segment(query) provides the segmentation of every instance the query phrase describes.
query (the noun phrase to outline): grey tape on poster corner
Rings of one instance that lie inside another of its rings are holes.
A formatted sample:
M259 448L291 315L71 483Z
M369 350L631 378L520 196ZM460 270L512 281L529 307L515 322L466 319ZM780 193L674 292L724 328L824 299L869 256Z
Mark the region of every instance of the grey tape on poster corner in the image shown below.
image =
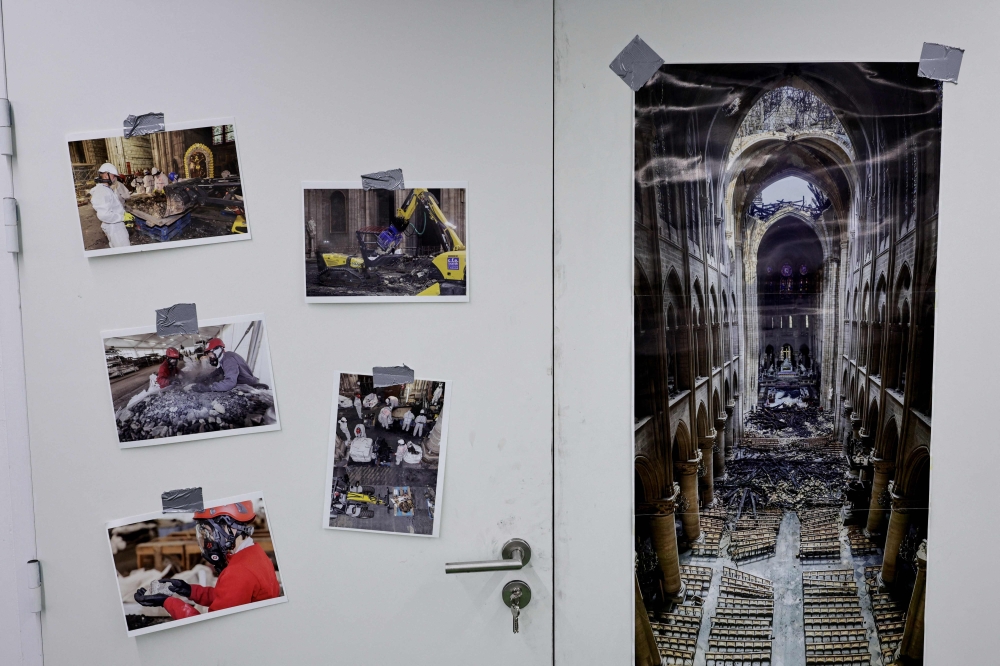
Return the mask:
M162 337L179 334L197 334L199 329L195 303L179 303L169 307L156 310L156 323L157 335Z
M936 80L957 83L960 69L964 53L963 49L932 43L924 42L922 49L918 71L919 76Z
M159 113L152 112L140 115L129 115L123 122L124 134L124 138L129 138L151 134L165 131L164 113Z
M162 513L185 513L202 511L204 508L203 492L201 486L196 488L178 489L168 491L161 493Z
M633 39L610 64L612 71L622 79L635 93L648 82L664 62L637 34Z
M392 169L387 171L383 171L361 175L363 190L379 189L392 190L400 190L404 189L403 173L401 169Z
M373 367L373 383L375 388L379 388L412 383L414 380L414 370L405 365L401 366L383 367Z

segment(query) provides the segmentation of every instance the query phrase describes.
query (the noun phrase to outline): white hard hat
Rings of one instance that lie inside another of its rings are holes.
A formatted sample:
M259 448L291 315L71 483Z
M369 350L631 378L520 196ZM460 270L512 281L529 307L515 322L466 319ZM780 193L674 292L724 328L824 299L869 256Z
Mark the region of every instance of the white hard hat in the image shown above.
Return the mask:
M154 167L151 171L152 174L155 175L160 173L159 169Z
M402 445L404 444L404 440L403 439L399 439L398 442L398 444Z
M346 423L347 421L346 417L341 417L340 420L341 423Z
M105 162L107 163L102 164L98 171L100 173L110 173L117 176L119 175L117 168L113 164Z
M420 414L425 414L425 410L421 409Z

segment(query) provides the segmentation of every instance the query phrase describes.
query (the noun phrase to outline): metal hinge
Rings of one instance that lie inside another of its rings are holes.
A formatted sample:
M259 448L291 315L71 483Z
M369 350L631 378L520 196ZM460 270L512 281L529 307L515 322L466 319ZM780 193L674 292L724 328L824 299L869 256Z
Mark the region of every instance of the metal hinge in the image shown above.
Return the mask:
M36 613L40 613L43 607L42 586L40 568L40 562L37 560L29 560L27 564L29 568L28 577L28 588L30 595L29 608L29 612Z
M2 209L5 247L8 252L19 253L20 247L18 230L17 207L16 200L12 197L4 197L2 204ZM8 99L0 98L0 156L9 157L13 156L13 143L11 121L10 105Z

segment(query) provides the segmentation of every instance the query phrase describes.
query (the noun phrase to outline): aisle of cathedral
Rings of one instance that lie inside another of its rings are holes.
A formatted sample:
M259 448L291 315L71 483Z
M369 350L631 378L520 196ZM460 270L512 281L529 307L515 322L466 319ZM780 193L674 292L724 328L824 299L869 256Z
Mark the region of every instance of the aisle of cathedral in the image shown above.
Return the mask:
M636 95L635 282L636 664L913 664L922 662L930 435L941 84L917 76L915 64L667 65ZM802 196L773 196L796 186Z

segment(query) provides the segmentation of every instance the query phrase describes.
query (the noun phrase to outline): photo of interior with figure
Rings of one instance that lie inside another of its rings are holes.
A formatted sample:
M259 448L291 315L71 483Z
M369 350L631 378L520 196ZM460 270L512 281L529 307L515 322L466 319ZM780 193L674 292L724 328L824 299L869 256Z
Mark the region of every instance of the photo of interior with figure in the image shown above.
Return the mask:
M331 430L330 464L333 473L329 478L327 495L328 527L426 535L436 534L436 512L447 433L446 408L449 399L444 381L418 380L395 386L375 387L373 375L341 374Z
M68 146L84 248L86 254L108 254L110 249L123 252L169 246L185 240L192 244L249 238L234 124L223 125L167 131L126 138L122 135L70 140Z
M926 568L942 83L917 76L917 63L664 65L636 96L634 233L636 664L882 664L915 663L922 653Z
M247 495L216 503L196 511L153 514L115 521L107 529L116 572L121 602L129 635L138 635L174 626L177 620L203 619L212 614L254 604L258 606L283 601L284 593L263 497L256 495Z
M424 299L468 300L466 210L466 189L462 187L416 187L400 190L349 188L334 184L306 183L303 193L304 202L306 298L310 302L336 302L342 299Z
M112 405L120 444L124 447L137 446L227 435L235 431L248 432L278 429L277 407L264 319L235 319L202 321L197 333L161 336L151 329L104 332L103 338Z

